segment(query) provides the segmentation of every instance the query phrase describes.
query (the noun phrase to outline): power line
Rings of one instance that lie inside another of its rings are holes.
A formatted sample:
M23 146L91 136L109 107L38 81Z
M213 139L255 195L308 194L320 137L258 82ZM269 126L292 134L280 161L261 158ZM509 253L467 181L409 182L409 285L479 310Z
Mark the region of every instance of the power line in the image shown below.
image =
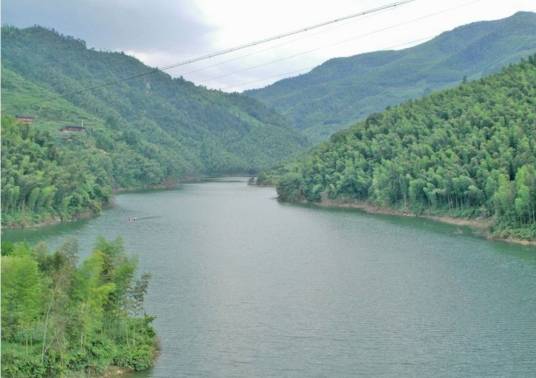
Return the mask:
M223 50L187 60L171 65L160 68L160 70L164 71L181 66L212 58L218 56L226 54L243 49L265 43L284 38L309 31L357 17L379 12L383 10L394 8L417 0L404 0L371 9L349 15L300 29L275 36L252 42L231 48L225 49Z
M302 39L311 37L325 32L325 30L321 30L314 33L305 35L306 36L300 36L275 45L269 46L266 48L252 52L247 54L236 56L232 58L217 62L213 64L195 69L189 71L177 73L182 76L212 68L229 62L259 54L268 51L272 50L276 48L290 44ZM345 25L336 25L336 28L340 27ZM368 14L363 17L369 16Z
M310 26L252 42L237 46L183 61L171 65L154 68L145 72L118 79L105 83L81 89L70 93L60 94L56 97L63 97L75 95L85 92L110 86L116 85L122 82L154 74L158 72L165 71L178 67L209 59L247 48L299 34L340 22L350 19L359 17L379 12L387 9L391 9L417 0L404 0L363 11Z
M300 69L274 75L270 77L266 77L262 79L255 80L236 85L230 85L219 88L221 90L241 87L245 85L253 84L259 82L263 82L271 79L278 78L285 79L288 75L292 75L301 73L301 74L305 73L315 67L316 65L312 67L308 66ZM384 49L378 51L394 49L424 41L429 40L436 35L430 35L430 36L406 42L402 44L399 44L383 48Z
M384 31L402 26L431 17L464 7L483 0L474 0L455 7L448 8L443 10L415 18L411 20L400 23L379 29L363 34L351 37L335 43L322 46L296 53L291 55L267 62L248 67L229 73L227 73L206 79L209 81L215 80L230 76L264 66L290 59L326 48L328 48L350 42ZM212 66L218 65L216 64Z

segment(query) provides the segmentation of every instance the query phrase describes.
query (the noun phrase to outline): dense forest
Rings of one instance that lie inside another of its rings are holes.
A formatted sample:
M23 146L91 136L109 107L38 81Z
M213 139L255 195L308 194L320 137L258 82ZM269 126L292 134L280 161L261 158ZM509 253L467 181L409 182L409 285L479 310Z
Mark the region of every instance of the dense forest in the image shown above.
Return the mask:
M420 97L436 90L459 84L465 77L470 80L498 71L507 64L515 62L536 52L536 13L520 12L501 20L479 22L463 26L444 33L427 42L407 49L375 52L343 58L332 59L315 68L311 72L292 78L282 80L264 88L244 92L248 95L262 101L290 118L297 129L303 130L315 141L325 140L332 133L366 117L370 114L384 110L386 106L398 104L406 100Z
M505 68L502 72L409 102L372 115L349 129L338 133L303 157L276 170L272 175L281 175L277 188L281 200L315 202L327 199L338 201L366 201L376 205L422 214L446 214L455 216L490 218L494 220L493 232L502 237L536 239L536 56L531 56L528 60ZM259 177L260 182L274 179L268 173Z
M49 132L23 124L18 123L12 118L2 117L2 223L8 225L18 225L31 224L58 219L70 220L85 213L97 213L110 202L112 191L112 162L109 156L103 151L90 144L87 139L73 137L68 140L57 140L51 136Z
M146 66L137 60L122 53L97 51L86 47L84 42L41 27L21 29L5 26L2 31L2 113L9 117L3 118L2 145L2 174L3 194L2 224L22 225L45 219L47 214L67 220L84 211L96 212L108 202L112 189L134 189L159 186L184 178L234 173L250 173L266 168L306 147L308 140L291 127L285 118L253 99L237 94L230 94L206 89ZM24 127L12 120L15 115L33 116L32 124ZM59 132L63 126L84 127L82 132ZM142 75L134 80L120 81L134 75Z
M77 263L77 244L73 241L67 242L53 253L48 252L46 246L42 244L32 247L22 243L14 244L4 242L2 246L1 268L2 332L1 374L6 377L43 377L82 376L100 374L112 366L133 370L142 370L151 367L157 351L156 337L151 324L153 318L143 312L143 303L149 280L148 274L136 276L136 260L127 256L120 239L110 242L100 239L91 255L81 263Z

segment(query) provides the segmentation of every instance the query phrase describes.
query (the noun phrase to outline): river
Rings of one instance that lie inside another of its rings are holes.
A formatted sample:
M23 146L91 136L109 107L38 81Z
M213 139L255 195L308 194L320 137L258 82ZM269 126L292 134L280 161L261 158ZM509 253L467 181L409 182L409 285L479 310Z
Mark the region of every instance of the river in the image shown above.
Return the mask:
M486 240L472 235L470 230L420 219L372 215L350 210L332 210L282 204L276 201L274 189L248 186L243 179L227 179L208 183L188 184L178 190L118 195L115 206L95 219L33 231L4 232L4 239L36 241L44 240L54 247L67 237L78 238L82 255L87 255L98 235L112 238L121 235L129 252L138 256L141 270L153 274L146 302L146 311L157 316L155 325L161 339L162 351L154 369L134 376L141 377L215 376L220 377L343 377L365 376L384 377L521 377L536 376L536 248ZM138 217L137 221L129 224L128 217Z

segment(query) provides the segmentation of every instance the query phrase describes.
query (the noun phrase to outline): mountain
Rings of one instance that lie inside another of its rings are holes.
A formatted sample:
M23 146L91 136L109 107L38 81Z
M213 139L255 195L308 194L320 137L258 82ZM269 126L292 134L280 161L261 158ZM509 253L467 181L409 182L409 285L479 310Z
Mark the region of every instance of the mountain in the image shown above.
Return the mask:
M198 86L181 78L174 78L163 72L146 66L136 59L122 53L89 50L83 41L40 27L21 29L7 26L2 28L2 112L3 116L2 145L2 174L3 194L2 222L14 224L33 223L50 218L70 219L88 211L97 212L109 201L113 189L133 189L158 186L182 178L194 176L253 172L271 166L308 146L308 140L291 127L287 119L256 100L239 94L228 94ZM16 114L33 117L32 125L23 125L14 121ZM72 130L60 131L64 126L76 126ZM135 75L141 75L134 80L122 80Z
M261 89L246 91L246 94L265 103L291 119L296 128L305 131L315 142L324 139L334 132L368 115L409 99L420 97L434 90L453 86L465 79L476 79L499 70L503 66L536 52L536 13L520 12L501 20L472 23L444 33L425 43L403 50L374 52L343 58L332 59L315 68L309 73L280 81Z
M35 116L40 123L53 123L59 125L84 121L87 128L108 130L112 139L123 140L144 157L151 158L135 145L147 143L170 154L181 163L167 166L175 175L207 173L242 172L268 166L306 145L306 140L290 127L286 119L257 101L241 95L212 91L146 66L136 59L122 53L97 51L86 47L83 41L40 27L22 28L2 27L3 114L26 113ZM153 73L133 80L121 81L122 78L153 71ZM40 92L44 97L35 96L36 89ZM83 90L97 86L94 90Z
M419 214L440 215L486 219L493 224L493 232L501 237L536 239L536 54L520 64L510 66L499 73L406 103L372 115L347 130L341 131L303 157L279 170L286 173L279 180L277 188L281 200L366 204Z

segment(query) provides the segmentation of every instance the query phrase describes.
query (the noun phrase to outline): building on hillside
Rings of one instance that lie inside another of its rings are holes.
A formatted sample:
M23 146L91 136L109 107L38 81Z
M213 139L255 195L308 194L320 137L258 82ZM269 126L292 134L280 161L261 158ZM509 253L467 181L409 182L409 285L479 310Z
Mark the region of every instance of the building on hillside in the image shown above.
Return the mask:
M23 115L16 115L15 117L18 122L25 124L30 124L33 122L34 118L33 116Z
M73 125L68 125L61 128L60 127L60 132L65 133L80 132L84 132L86 131L85 127L81 126Z

